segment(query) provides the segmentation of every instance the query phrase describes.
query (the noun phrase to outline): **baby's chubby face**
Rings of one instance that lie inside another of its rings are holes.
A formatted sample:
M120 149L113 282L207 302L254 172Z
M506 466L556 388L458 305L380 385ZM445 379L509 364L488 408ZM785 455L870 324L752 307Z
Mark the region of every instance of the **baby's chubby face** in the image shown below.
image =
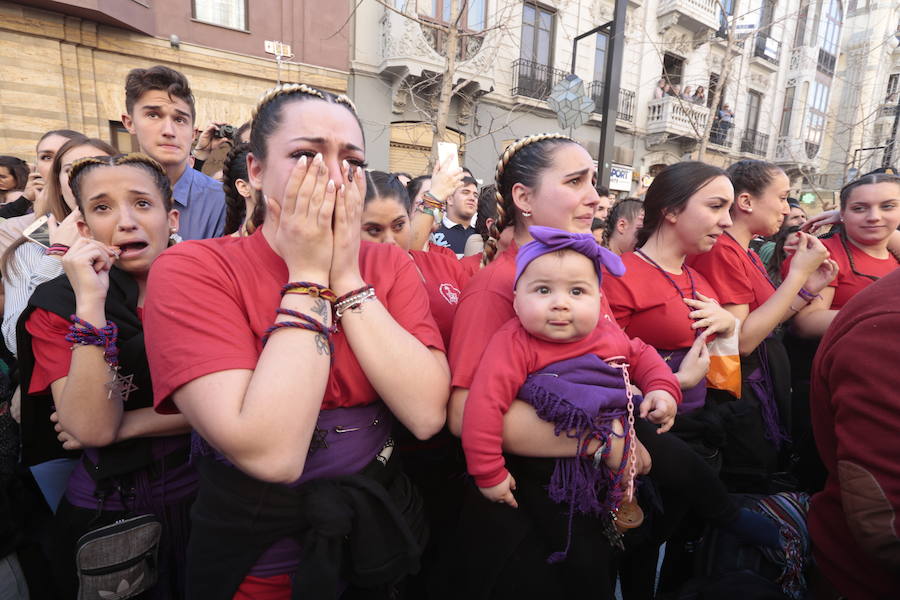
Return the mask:
M517 283L515 291L514 307L519 319L526 331L542 340L562 343L580 340L588 335L596 327L600 317L601 299L598 276L592 261L580 253L570 250L563 250L542 255L528 264Z

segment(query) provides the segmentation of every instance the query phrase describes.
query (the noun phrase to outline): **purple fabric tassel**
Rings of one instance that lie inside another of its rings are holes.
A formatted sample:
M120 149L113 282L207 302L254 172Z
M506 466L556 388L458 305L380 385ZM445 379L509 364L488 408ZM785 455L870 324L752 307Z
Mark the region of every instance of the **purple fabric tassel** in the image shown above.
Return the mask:
M765 429L764 436L772 442L776 449L780 449L784 442L790 441L790 437L782 430L772 379L768 369L768 360L764 341L757 350L760 365L746 377L745 381L751 387L759 402Z
M551 364L529 376L516 396L532 405L540 418L554 424L556 434L588 441L595 438L607 440L613 435L612 420L626 418L627 397L622 372L593 354L589 354ZM571 539L571 523L574 512L599 516L615 509L621 501L624 491L613 483L614 475L603 461L596 466L592 457L557 458L548 487L548 495L556 503L567 502L570 506L570 519L568 539L565 551L552 553L547 562L555 563L565 559ZM641 400L638 395L634 400L636 410Z

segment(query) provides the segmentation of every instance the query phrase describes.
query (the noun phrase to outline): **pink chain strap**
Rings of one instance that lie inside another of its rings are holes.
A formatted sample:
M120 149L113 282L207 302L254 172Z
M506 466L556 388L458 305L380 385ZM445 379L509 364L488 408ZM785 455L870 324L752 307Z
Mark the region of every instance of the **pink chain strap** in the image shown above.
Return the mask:
M634 430L634 405L632 388L628 369L630 365L624 361L624 357L619 356L611 357L607 362L616 368L621 368L625 387L627 402L627 412L628 430L626 433L630 455L628 459L629 465L628 476L626 490L626 497L629 502L633 500L634 490L634 482L636 475L636 438Z

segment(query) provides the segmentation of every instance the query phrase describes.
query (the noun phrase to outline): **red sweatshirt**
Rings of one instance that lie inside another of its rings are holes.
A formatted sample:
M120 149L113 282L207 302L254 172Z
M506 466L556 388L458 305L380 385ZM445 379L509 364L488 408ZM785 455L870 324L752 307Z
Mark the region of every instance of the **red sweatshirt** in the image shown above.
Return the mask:
M500 484L507 475L501 450L502 442L503 416L508 410L528 375L552 363L592 353L605 360L621 355L630 366L629 372L633 381L644 391L661 390L668 391L679 403L681 399L680 387L672 372L655 350L638 339L630 339L613 320L602 315L595 330L583 340L567 343L546 342L530 335L514 317L495 333L482 357L464 409L462 440L469 472L481 488Z
M813 497L808 519L816 560L822 572L841 594L855 600L900 598L900 424L900 269L895 271L858 293L838 313L822 340L813 367L810 407L813 428L818 450L829 473L824 490Z

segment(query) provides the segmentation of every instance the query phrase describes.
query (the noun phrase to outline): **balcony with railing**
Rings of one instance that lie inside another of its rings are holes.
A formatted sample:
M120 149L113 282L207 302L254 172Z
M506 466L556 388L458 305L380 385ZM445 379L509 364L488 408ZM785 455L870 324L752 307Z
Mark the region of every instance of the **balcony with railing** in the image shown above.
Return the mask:
M768 134L764 134L752 129L745 130L741 139L740 152L752 154L759 156L766 156L769 138Z
M378 70L407 74L417 77L421 76L423 71L431 73L441 73L445 69L446 61L439 50L443 48L446 32L430 27L393 10L385 8L381 22L381 61ZM460 38L457 52L458 66L458 77L468 79L476 83L483 89L490 89L494 86L491 65L494 53L487 51L494 41L495 32L487 32L477 36L467 36Z
M697 140L701 137L709 115L709 110L706 106L695 104L684 99L671 96L667 96L663 98L651 100L648 105L647 132L651 134L666 133L676 136Z
M810 144L801 139L791 136L781 136L776 139L775 149L774 162L789 170L794 169L799 169L808 170L814 166L814 162L813 158L816 154L818 147L810 148ZM810 150L815 150L810 154Z
M753 58L763 59L758 63L764 66L768 66L774 70L779 64L781 55L782 43L763 33L758 33L755 40L753 50Z
M710 30L715 31L719 29L719 20L717 16L717 10L718 4L717 0L661 0L658 6L657 17L662 18L674 13L677 18L677 24L697 33L705 33Z
M734 135L734 127L722 127L722 125L719 121L715 121L710 131L708 140L711 147L717 147L720 149L731 149L733 145Z
M817 70L828 76L834 75L837 57L821 48L818 51Z
M549 95L554 85L563 79L567 74L566 72L537 62L524 59L518 59L512 63L513 79L511 94L515 96L524 96L544 101Z
M881 104L878 110L878 114L877 118L892 118L896 116L900 110L900 105L896 102L891 103L887 103Z
M635 92L630 90L620 88L618 96L617 120L628 122L634 122L634 116ZM594 112L601 113L602 109L602 96L605 82L599 81L592 81L589 87L589 93L595 104Z

